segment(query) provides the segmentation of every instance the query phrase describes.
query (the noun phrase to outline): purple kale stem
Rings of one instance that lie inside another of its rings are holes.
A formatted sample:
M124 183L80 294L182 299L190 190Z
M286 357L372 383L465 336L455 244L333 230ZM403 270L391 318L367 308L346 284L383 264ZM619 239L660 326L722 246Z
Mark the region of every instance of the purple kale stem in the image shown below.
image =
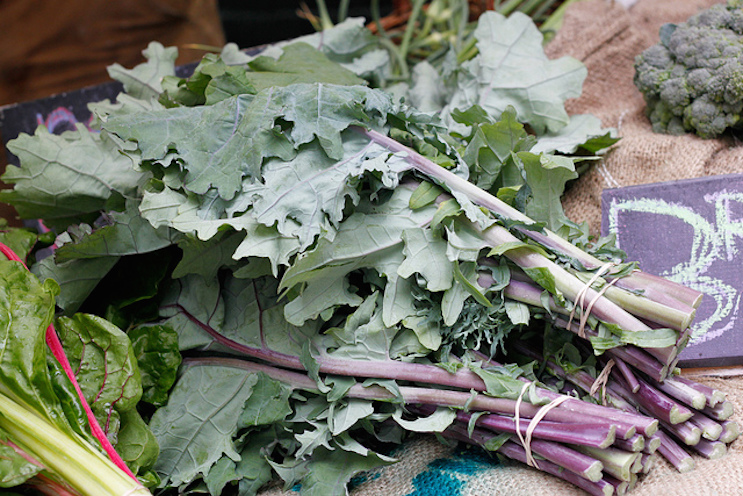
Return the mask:
M364 386L357 384L351 387L347 395L354 398L385 401L393 401L401 399L406 403L466 408L472 411L484 411L513 416L518 412L521 418L528 419L534 418L541 407L523 401L517 410L517 401L509 399L492 397L480 394L474 396L469 392L409 386L400 386L399 390L402 398L396 398L394 394L387 389L380 386ZM288 384L298 389L317 390L317 384L305 374L268 365L237 358L213 357L186 358L183 365L218 365L234 367L257 372L262 372L272 378ZM587 424L599 426L607 431L622 428L626 429L634 427L599 416L588 414L577 414L573 411L554 408L544 416L544 421L578 425ZM629 435L635 434L633 429ZM573 430L570 426L566 430Z
M616 439L614 443L614 447L621 449L625 451L638 452L643 450L645 446L645 438L642 434L637 434L628 439Z
M411 166L426 175L442 182L451 189L464 193L475 203L501 216L528 224L533 224L533 220L519 211L484 190L475 187L469 182L427 159L410 148L383 134L373 130L356 127L357 131L394 153L405 153ZM686 305L697 308L701 300L701 293L666 279L637 271L619 280L616 284L632 291L646 291L647 298L657 298L659 293L662 298L672 298ZM546 229L541 232L517 226L519 231L549 249L575 259L588 269L595 269L603 265L602 261L585 252L560 236Z
M603 354L612 357L616 357L620 358L630 365L658 381L662 381L668 373L668 368L657 361L655 358L648 354L642 349L632 345L625 345L607 350ZM567 321L557 318L554 325L568 330L578 335L577 324L571 323L569 326ZM594 337L598 334L591 330L585 330L586 335L590 337Z
M703 438L712 441L718 441L723 432L724 428L722 424L710 418L698 411L694 411L693 415L689 422L698 427L701 431Z
M723 421L722 424L723 430L719 438L719 441L729 444L738 438L740 434L740 428L739 424L735 421Z
M648 381L656 388L668 395L698 410L703 409L707 403L707 398L704 393L692 387L681 381L677 380L672 376L667 378L663 382L659 382L652 380Z
M644 350L630 345L626 345L606 351L606 353L614 357L619 358L658 381L662 381L666 376L669 369ZM504 291L507 297L534 306L541 306L541 289L531 284L519 281L511 281ZM578 334L578 325L574 322L569 325L567 320L558 317L553 320L557 326ZM568 313L550 301L550 310L557 313ZM596 336L595 330L585 329L585 335L590 336Z
M715 389L704 384L699 383L682 375L674 375L668 377L667 380L670 383L680 383L697 391L705 395L707 402L707 407L713 407L726 400L726 395L724 392Z
M589 419L584 423L568 423L543 420L536 424L533 433L534 437L548 441L605 448L613 444L615 440L615 427L604 424L592 424ZM477 420L477 425L492 431L501 432L516 433L516 427L515 418L492 414L480 416ZM464 412L458 412L457 417L461 422L468 423L472 415ZM520 422L520 430L522 435L526 434L529 422Z
M600 496L608 496L614 493L614 487L603 479L594 482L549 460L538 460L538 469L567 481L593 495ZM495 436L476 428L473 432L471 437L468 433L466 427L454 424L442 433L446 437L470 444L482 446ZM513 441L508 441L498 448L497 452L509 458L527 464L526 453L523 447Z
M687 446L695 446L701 439L701 430L689 422L687 422L676 424L669 424L665 422L661 422L662 430Z
M638 392L641 386L635 375L625 361L620 358L614 357L615 364L619 372L622 376L627 384L631 392L636 393Z
M723 457L727 452L727 446L722 442L702 439L696 444L692 448L694 451L708 459L713 460Z
M615 382L609 384L618 394L647 414L663 422L670 424L678 424L687 421L693 415L693 411L654 388L644 380L638 379L640 386L639 392L633 393L628 389L626 384L621 381L619 377L615 377Z
M733 415L734 411L734 407L732 402L726 400L717 404L713 407L706 406L701 412L710 417L716 420L720 421L724 421L729 419Z
M695 463L693 458L689 453L667 434L660 430L657 435L661 440L660 446L658 448L658 452L672 465L681 473L685 473L694 469Z
M658 429L658 420L654 418L646 416L636 412L623 411L613 408L595 404L572 398L570 398L559 405L556 409L562 409L579 413L601 416L613 422L628 424L635 426L636 430L647 436L651 435ZM543 388L537 388L537 394L549 400L553 400L563 395ZM499 366L500 364L492 359L486 361L494 366ZM528 382L526 378L518 378L523 381Z
M319 371L326 374L372 378L404 380L483 391L486 387L481 378L468 369L462 369L453 373L434 365L404 362L393 360L365 361L333 358L326 355L316 357L319 367ZM266 361L272 364L297 370L306 370L299 357L278 352L269 349L250 347L225 337L212 327L200 321L180 305L176 305L177 309L219 343L235 351L250 357Z
M645 445L642 451L647 454L654 454L660 446L662 440L656 435L652 435L654 436L646 437Z

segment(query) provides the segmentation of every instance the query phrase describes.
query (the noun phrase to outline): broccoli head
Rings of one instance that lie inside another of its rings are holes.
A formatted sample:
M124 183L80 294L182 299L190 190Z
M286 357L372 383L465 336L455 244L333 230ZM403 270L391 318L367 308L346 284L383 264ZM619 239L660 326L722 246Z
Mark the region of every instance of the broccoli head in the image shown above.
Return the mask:
M716 137L729 128L743 128L743 0L729 0L727 4L718 4L691 17L685 23L664 25L660 31L661 42L647 49L636 57L634 83L643 95L647 105L647 113L654 131L675 134L693 132L704 138Z

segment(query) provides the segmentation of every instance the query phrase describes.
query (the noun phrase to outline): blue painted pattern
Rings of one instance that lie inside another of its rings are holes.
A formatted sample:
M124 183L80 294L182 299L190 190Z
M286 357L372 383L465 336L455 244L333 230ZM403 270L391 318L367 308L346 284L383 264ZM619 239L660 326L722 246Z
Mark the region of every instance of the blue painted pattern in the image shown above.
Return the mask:
M460 496L470 480L479 474L492 469L500 465L499 460L480 449L472 449L466 447L457 449L447 457L436 459L428 465L427 469L416 476L412 482L414 490L405 496Z

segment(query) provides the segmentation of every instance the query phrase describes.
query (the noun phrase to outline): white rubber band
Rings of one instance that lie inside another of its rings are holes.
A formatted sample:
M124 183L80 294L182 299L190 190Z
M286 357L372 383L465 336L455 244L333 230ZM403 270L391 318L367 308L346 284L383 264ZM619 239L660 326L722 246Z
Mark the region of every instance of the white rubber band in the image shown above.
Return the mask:
M584 339L586 338L585 329L585 323L591 311L587 308L584 312L583 310L586 294L593 284L605 273L610 269L616 265L612 262L608 262L600 267L586 284L581 289L576 295L574 304L569 316L568 327L572 324L577 308L581 308L581 324L578 330L578 335ZM593 299L590 304L591 308L597 299L598 300L603 293L601 293Z
M589 394L592 396L601 388L603 387L602 396L602 404L606 405L606 384L608 381L611 370L616 363L614 359L610 359L605 366L601 372L594 381L590 389Z
M517 399L515 407L515 415L516 433L525 451L527 465L539 469L539 467L531 449L531 443L534 431L539 423L548 413L551 410L570 398L569 396L559 396L546 405L540 408L530 422L526 430L526 436L521 434L520 423L520 408L524 393L531 384L525 383Z
M524 446L527 457L527 465L531 461L532 466L538 469L539 467L533 456L531 448L531 444L533 433L539 423L548 413L551 410L570 398L569 396L559 396L546 405L541 408L530 422L526 432L526 445Z

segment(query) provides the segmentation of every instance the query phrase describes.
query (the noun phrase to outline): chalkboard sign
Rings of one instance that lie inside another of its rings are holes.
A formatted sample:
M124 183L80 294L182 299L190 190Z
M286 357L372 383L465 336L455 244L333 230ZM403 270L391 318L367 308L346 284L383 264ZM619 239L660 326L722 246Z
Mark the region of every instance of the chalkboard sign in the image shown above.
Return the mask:
M92 118L87 106L89 102L97 102L107 99L114 101L122 88L121 84L117 82L112 82L63 93L46 98L0 107L0 133L2 137L4 150L7 150L7 142L15 138L22 133L33 134L38 126L45 125L52 134L59 134L75 128L76 123L88 124ZM7 151L7 162L18 166L18 158Z
M705 367L743 364L743 316L740 311L743 292L743 174L735 174L603 190L602 196L602 234L615 233L619 247L626 252L629 260L637 260L644 271L668 278L705 293L692 327L692 339L681 355L679 365L683 367Z

